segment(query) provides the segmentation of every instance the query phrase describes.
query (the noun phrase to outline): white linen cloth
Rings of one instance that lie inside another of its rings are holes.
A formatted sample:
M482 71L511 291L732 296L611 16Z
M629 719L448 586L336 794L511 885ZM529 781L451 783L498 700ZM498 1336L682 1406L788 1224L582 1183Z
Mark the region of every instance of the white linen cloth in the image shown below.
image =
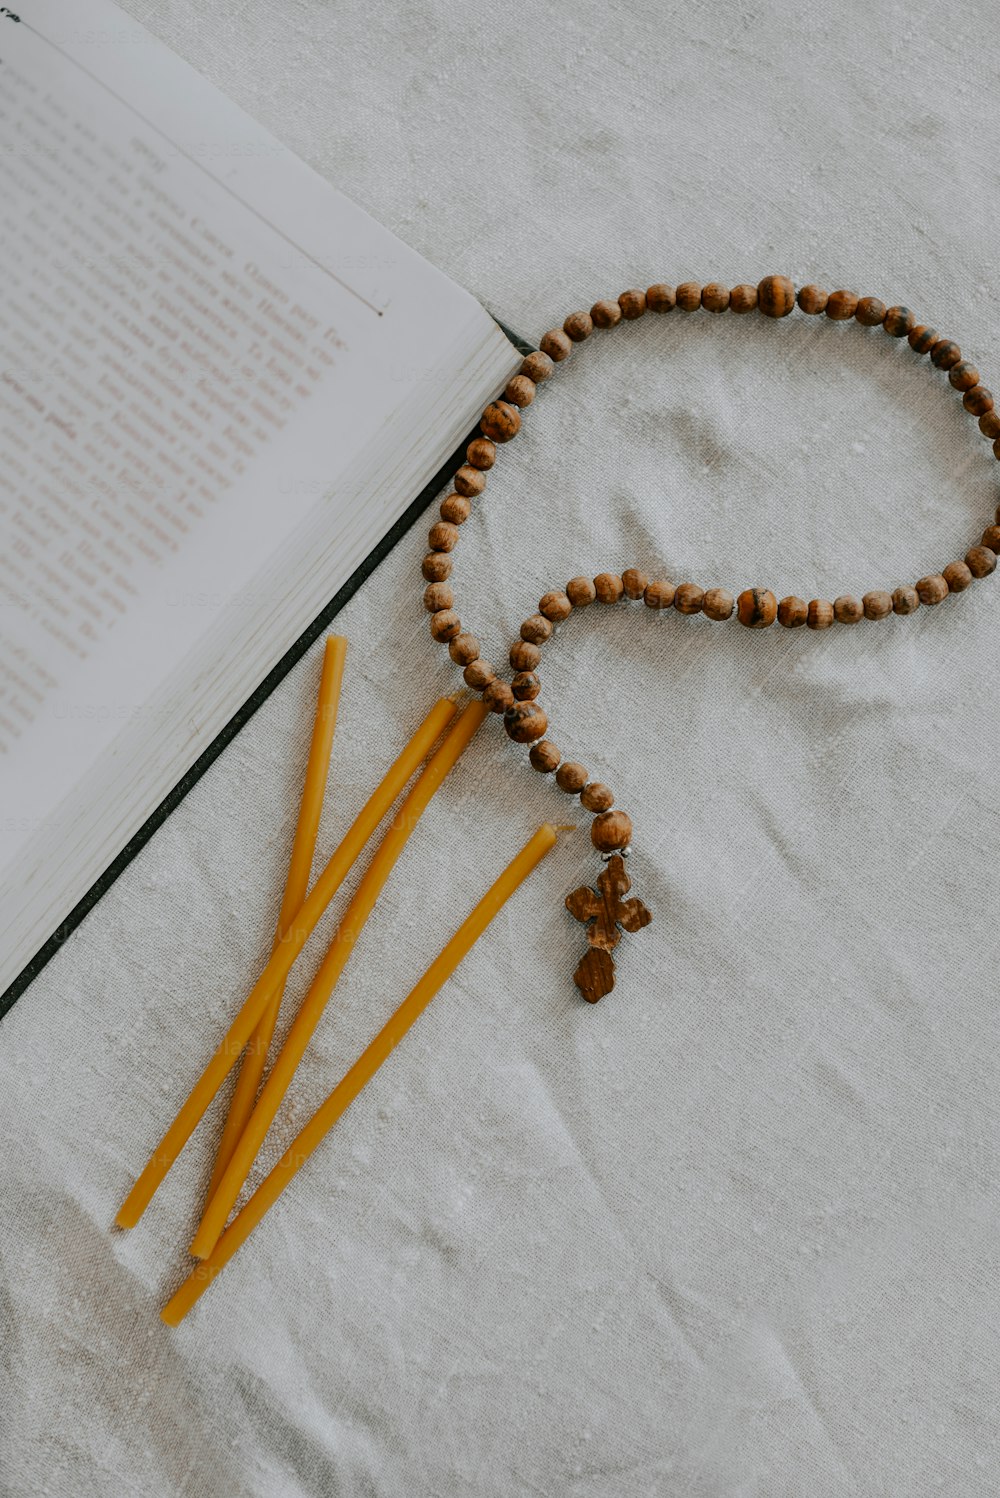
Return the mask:
M157 1312L180 1278L221 1115L217 1104L135 1232L109 1230L117 1206L267 955L306 750L321 647L294 671L0 1025L3 1493L311 1498L803 1498L995 1494L998 1468L997 913L1000 903L996 674L1000 579L914 617L814 634L594 608L562 627L541 668L553 740L611 786L637 823L631 874L655 924L621 943L617 991L592 1009L570 982L585 939L563 908L564 893L598 872L582 816L490 722L420 824L330 1007L265 1152L273 1161L509 857L543 818L581 822L523 890L183 1326L169 1332ZM629 284L788 275L909 303L1000 381L998 39L991 6L602 4L465 6L451 0L398 3L128 0L128 9L351 195L529 336ZM992 518L998 490L988 448L942 376L882 334L818 321L670 315L594 338L557 374L498 463L456 555L458 606L497 663L542 592L576 573L630 565L697 582L831 597L912 580L962 554ZM352 644L319 855L325 856L454 667L429 638L420 598L424 525L415 527L337 621ZM289 1015L319 956L315 945L292 977Z

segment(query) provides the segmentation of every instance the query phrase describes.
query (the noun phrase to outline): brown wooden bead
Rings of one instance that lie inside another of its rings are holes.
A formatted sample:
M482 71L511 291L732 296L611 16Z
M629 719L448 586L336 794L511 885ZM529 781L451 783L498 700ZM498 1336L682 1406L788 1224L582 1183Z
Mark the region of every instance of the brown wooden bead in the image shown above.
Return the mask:
M1000 523L991 526L984 530L981 540L981 544L996 553L1000 554Z
M960 593L969 587L973 580L973 573L964 560L956 560L946 566L943 570L942 575L951 593Z
M503 714L513 705L514 699L511 685L499 678L494 678L482 692L482 701L492 713Z
M447 608L439 611L432 615L430 622L430 628L432 636L436 641L447 642L454 638L461 630L461 622L458 614L453 608Z
M758 309L765 316L772 318L781 318L791 313L796 304L795 289L791 280L787 277L779 275L772 275L766 277L758 283Z
M609 810L595 817L591 827L591 839L595 848L602 852L611 852L628 846L632 836L632 822L627 813L619 810Z
M521 639L536 645L542 644L552 637L553 625L541 612L528 617L522 624L520 631Z
M609 329L617 325L622 320L622 311L617 301L603 300L597 302L592 306L590 315L595 326L604 329Z
M780 625L786 628L800 627L806 623L808 611L807 602L793 594L782 599L778 606L777 618Z
M535 382L525 375L517 373L508 383L504 391L504 399L518 408L523 409L530 405L535 398L536 390Z
M599 782L588 782L579 794L579 798L583 807L590 812L597 813L607 811L613 806L614 800L613 794L609 787Z
M982 578L988 576L996 569L997 559L995 552L986 546L977 546L970 549L966 554L965 561L974 578Z
M534 744L529 754L529 759L532 766L541 773L553 773L560 763L561 756L559 751L555 745L549 741L543 741Z
M899 616L905 616L914 613L920 606L920 599L916 589L909 585L905 585L896 588L893 592L892 597L893 612Z
M531 642L519 639L511 646L508 659L512 668L515 672L536 670L541 660L541 652L538 646Z
M454 489L459 495L467 497L475 497L479 495L485 490L487 482L485 473L471 465L465 464L458 469L452 481Z
M933 345L930 352L931 361L937 368L948 371L961 361L961 350L958 344L951 340L943 338L937 340Z
M455 663L464 667L479 658L480 648L478 639L470 633L463 632L456 635L449 643L449 655Z
M447 582L435 582L428 585L424 592L423 599L425 608L432 613L451 608L454 602L454 595L452 587Z
M834 616L837 622L845 624L854 624L860 621L864 616L864 608L861 600L851 595L840 595L834 602Z
M951 367L948 376L950 384L956 389L963 392L970 390L979 383L980 378L978 369L967 361L962 360Z
M704 590L692 583L682 583L675 589L674 600L674 608L683 615L694 615L701 611L704 600Z
M555 589L550 593L544 593L539 600L539 613L545 619L551 620L554 625L559 625L572 614L573 607L566 595L559 589Z
M646 306L649 311L660 314L668 313L673 309L676 303L676 296L674 287L664 283L655 283L646 290Z
M519 743L531 743L543 738L548 725L546 712L534 701L517 701L506 709L504 716L504 726L508 736L513 741Z
M463 675L464 682L471 688L481 692L496 679L496 674L490 665L480 657L466 665Z
M480 421L480 425L484 434L495 443L505 443L515 437L520 428L521 420L518 409L509 403L502 401L494 401L486 407Z
M449 577L453 569L453 559L447 554L437 551L431 551L422 561L422 574L427 581L433 582L444 581Z
M490 470L495 462L496 452L496 445L486 437L476 437L469 444L466 450L466 457L469 464L473 467L480 470Z
M701 284L693 281L686 281L676 286L676 306L687 313L699 310L701 306Z
M540 350L548 355L556 364L566 359L572 351L573 344L561 328L555 328L546 332L539 341Z
M732 616L735 606L735 600L731 591L718 587L708 589L705 593L702 606L704 614L710 619L717 622L724 622Z
M439 521L432 526L428 534L429 544L432 550L448 552L453 550L459 539L459 528L451 522Z
M993 447L992 449L995 457L1000 461L1000 438L993 442Z
M603 604L615 604L621 599L624 589L621 577L615 573L605 572L594 577L594 586L597 600Z
M711 282L703 287L701 295L701 303L703 308L710 312L718 314L726 311L730 303L730 290L721 283Z
M1000 436L1000 413L990 408L979 417L978 425L983 436L992 441Z
M848 320L854 317L859 300L855 293L842 289L829 294L825 311L828 318L832 320Z
M581 342L591 335L594 325L591 315L584 311L579 311L569 315L564 321L563 330L572 342Z
M461 525L468 519L471 512L471 504L469 499L459 494L452 494L447 496L440 506L440 514L443 521L453 525Z
M628 289L619 294L618 301L624 320L635 320L644 315L646 308L646 302L645 293L639 289Z
M566 592L559 590L553 590L546 593L540 600L538 612L554 623L561 622L568 618L572 610L573 606Z
M916 325L908 335L908 343L913 350L920 355L928 354L938 339L938 334L936 330L928 325Z
M775 620L777 613L777 601L773 593L766 589L753 588L742 591L737 600L737 618L746 627L755 629L770 626Z
M800 310L809 315L816 315L821 314L826 310L828 299L828 293L817 285L810 283L799 290L797 300Z
M647 607L656 610L662 610L671 607L674 598L675 588L673 584L666 580L658 579L650 582L644 591L644 602Z
M593 582L590 578L579 576L570 579L566 586L566 594L574 608L582 608L594 602L597 595Z
M731 290L729 300L729 310L734 314L743 315L757 309L758 297L757 287L746 283L740 283Z
M863 326L870 327L881 326L886 314L885 304L878 298L865 296L859 300L855 313L855 319Z
M807 627L814 630L819 630L831 627L834 622L834 612L833 605L828 600L814 599L809 602L807 613Z
M629 568L622 573L622 582L624 591L627 598L636 602L642 598L646 587L649 580L647 574L636 568Z
M965 410L975 417L980 418L993 412L995 403L991 391L981 384L965 392L963 396L963 406Z
M893 602L892 595L886 590L874 590L865 594L862 601L865 619L877 621L887 617L893 612Z
M589 778L588 774L584 766L578 762L564 761L559 767L556 773L556 780L561 790L569 794L579 794L586 784Z
M949 595L949 585L942 574L932 574L919 579L914 585L921 604L928 606L933 606L939 604Z
M916 321L915 316L909 308L899 305L894 305L886 310L883 320L883 326L887 334L898 339L909 335L915 326Z
M532 380L536 385L550 378L554 372L554 362L543 350L536 350L525 357L521 364L519 372Z
M540 680L534 672L528 671L517 672L511 683L513 694L517 701L532 701L539 695L541 687Z

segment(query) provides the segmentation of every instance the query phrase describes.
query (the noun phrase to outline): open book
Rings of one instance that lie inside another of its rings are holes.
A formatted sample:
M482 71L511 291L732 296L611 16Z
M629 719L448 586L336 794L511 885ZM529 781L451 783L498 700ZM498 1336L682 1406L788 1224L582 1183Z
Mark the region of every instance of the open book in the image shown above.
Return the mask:
M387 536L516 367L519 353L478 303L353 205L107 0L27 0L0 12L0 192L5 294L0 305L0 994L13 982L344 584Z

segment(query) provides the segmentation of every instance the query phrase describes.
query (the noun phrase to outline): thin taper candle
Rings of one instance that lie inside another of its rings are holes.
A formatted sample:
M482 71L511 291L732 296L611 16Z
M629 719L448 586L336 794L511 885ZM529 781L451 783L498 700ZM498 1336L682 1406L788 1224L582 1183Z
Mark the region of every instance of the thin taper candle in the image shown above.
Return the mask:
M369 799L319 877L279 947L270 960L198 1081L153 1153L117 1215L116 1225L129 1229L136 1224L247 1043L276 987L285 980L294 962L374 830L456 712L456 703L447 697L438 701Z
M276 950L306 897L327 782L347 649L347 639L332 635L326 641L313 730L286 881L272 952ZM220 1140L207 1198L213 1195L256 1101L284 991L283 982L276 989L254 1031L244 1054Z
M161 1312L163 1321L176 1327L278 1199L307 1160L437 994L508 899L556 843L556 829L545 823L512 861L440 953L405 1000L306 1125L223 1234L210 1256L196 1267Z
M217 1189L207 1205L189 1252L202 1259L213 1250L303 1055L368 917L424 810L489 713L485 704L477 698L466 707L411 789L386 834L345 913L328 952L296 1016Z

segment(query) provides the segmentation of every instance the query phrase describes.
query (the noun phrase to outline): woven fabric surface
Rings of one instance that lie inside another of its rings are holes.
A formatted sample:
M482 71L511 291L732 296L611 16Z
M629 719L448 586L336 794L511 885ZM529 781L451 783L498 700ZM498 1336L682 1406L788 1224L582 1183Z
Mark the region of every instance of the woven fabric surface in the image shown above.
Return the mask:
M654 924L620 945L618 988L596 1008L581 1003L570 979L585 942L562 900L598 870L582 814L489 721L413 836L318 1031L253 1179L274 1160L515 850L544 818L580 823L531 879L181 1329L169 1332L156 1314L181 1277L220 1122L218 1101L135 1232L110 1231L116 1207L267 956L302 776L321 646L300 663L0 1025L1 1490L7 1495L399 1498L971 1498L996 1492L998 963L997 656L1000 586L996 578L915 617L828 631L753 631L623 605L574 615L545 650L542 672L552 739L612 788L637 825L631 876ZM991 6L569 3L554 7L403 0L386 7L312 0L128 0L127 9L339 186L528 337L626 286L692 278L750 282L771 271L909 304L1000 380L1000 298L996 272L1000 43ZM453 578L463 618L497 664L543 592L575 574L633 565L678 580L824 597L910 582L961 555L992 519L998 490L990 451L942 375L882 333L796 316L783 322L671 313L593 337L542 392L464 531ZM422 524L395 549L337 621L352 643L318 856L328 853L434 696L457 685L456 670L429 637L421 599ZM350 891L345 889L293 977L284 1013L291 1015Z

